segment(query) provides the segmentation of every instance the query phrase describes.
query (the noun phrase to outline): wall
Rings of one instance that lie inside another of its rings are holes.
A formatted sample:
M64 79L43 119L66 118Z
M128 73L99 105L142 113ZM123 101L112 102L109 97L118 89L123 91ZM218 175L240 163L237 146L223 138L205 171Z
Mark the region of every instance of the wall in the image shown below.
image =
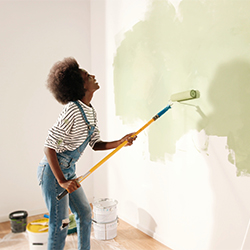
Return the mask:
M91 70L90 49L90 2L85 1L0 1L0 38L1 42L0 51L0 69L1 89L0 93L1 127L0 131L1 145L1 168L0 183L1 189L0 198L1 202L0 211L0 221L6 221L10 212L22 209L28 211L29 215L47 211L36 179L36 170L39 162L43 155L43 145L49 128L54 124L63 105L57 103L45 86L47 76L52 65L57 61L69 56L75 57L83 68ZM79 162L79 172L85 173L92 164L91 152L87 151L84 160ZM93 197L92 176L83 184L89 198Z
M24 209L33 214L46 210L36 179L36 166L42 156L43 143L48 129L54 122L62 106L56 102L44 86L48 72L53 63L69 55L76 57L81 65L95 74L101 86L92 103L98 111L98 117L103 139L116 139L139 128L166 105L171 94L191 88L200 89L201 98L182 104L176 104L160 119L139 135L134 146L124 148L86 180L83 184L90 201L94 198L111 197L119 200L118 216L176 250L221 250L250 249L249 235L241 248L250 216L248 143L249 45L249 1L234 0L222 1L202 0L162 1L130 0L96 0L92 1L32 1L1 1L1 45L0 49L1 85L1 155L2 173L0 178L1 192L0 220L7 220L8 214L16 209ZM84 158L79 162L78 173L82 174L105 156L105 152L97 152L93 155L88 149Z
M171 94L193 88L200 90L201 95L200 99L190 101L185 104L176 104L161 118L140 134L133 148L124 148L105 165L107 172L107 195L119 201L119 216L175 250L182 249L198 250L202 249L219 250L249 249L249 234L244 247L242 244L250 216L249 173L248 121L250 56L249 43L249 18L250 2L241 0L219 1L206 0L202 1L191 0L175 1L160 0L156 1L111 1L106 1L106 33L107 49L108 109L107 114L108 136L120 137L124 134L138 129L167 104ZM95 187L95 196L103 196L101 181Z

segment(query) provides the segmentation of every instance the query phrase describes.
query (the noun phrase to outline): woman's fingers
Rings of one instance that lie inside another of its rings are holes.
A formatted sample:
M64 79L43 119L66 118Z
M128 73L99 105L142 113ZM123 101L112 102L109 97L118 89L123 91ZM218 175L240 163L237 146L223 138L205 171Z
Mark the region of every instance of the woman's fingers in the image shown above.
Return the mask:
M62 184L61 185L62 187L68 191L68 193L71 193L78 189L81 185L80 184L78 180L76 179L72 179L74 180L69 180L65 182Z

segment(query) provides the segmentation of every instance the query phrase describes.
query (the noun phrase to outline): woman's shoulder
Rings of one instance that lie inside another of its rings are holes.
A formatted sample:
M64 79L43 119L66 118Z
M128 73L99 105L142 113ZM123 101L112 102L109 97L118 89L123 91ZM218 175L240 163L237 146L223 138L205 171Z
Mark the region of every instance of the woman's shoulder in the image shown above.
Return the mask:
M77 106L73 101L68 102L66 105L65 105L63 110L67 112L69 112L77 110L78 107Z
M59 116L62 120L65 117L72 116L70 117L74 117L78 112L79 114L78 108L74 102L70 102L65 105L64 106Z

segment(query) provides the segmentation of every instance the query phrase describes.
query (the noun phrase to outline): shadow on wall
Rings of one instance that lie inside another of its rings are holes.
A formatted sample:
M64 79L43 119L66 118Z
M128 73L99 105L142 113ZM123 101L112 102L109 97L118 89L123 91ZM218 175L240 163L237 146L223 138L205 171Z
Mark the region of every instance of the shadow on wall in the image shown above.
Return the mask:
M208 124L202 124L202 120L199 125L205 128L206 134L208 135L227 136L227 144L229 151L228 160L237 167L237 175L250 175L250 149L249 145L250 139L250 108L250 63L244 60L238 59L233 60L233 61L223 64L218 68L212 81L208 93L209 100L213 108L213 112L207 117Z
M174 108L148 129L149 151L151 161L164 161L167 156L170 161L176 150L175 144L180 138L191 130L204 131L209 135L227 136L227 146L230 152L228 160L237 166L237 176L250 173L248 147L250 133L248 132L249 122L249 69L250 50L249 45L250 1L244 1L181 1L177 15L174 7L166 0L155 0L145 15L145 20L139 22L130 30L125 33L125 37L118 48L114 61L114 82L116 113L124 123L130 123L139 119L148 121L167 104L171 94L193 88L200 90L202 98L188 102L196 107L183 106L174 112Z
M141 230L146 233L152 237L154 237L154 235L157 225L155 221L151 215L143 209L142 208L138 208L138 214L139 222L137 226L137 228ZM148 230L149 228L150 230L150 231Z

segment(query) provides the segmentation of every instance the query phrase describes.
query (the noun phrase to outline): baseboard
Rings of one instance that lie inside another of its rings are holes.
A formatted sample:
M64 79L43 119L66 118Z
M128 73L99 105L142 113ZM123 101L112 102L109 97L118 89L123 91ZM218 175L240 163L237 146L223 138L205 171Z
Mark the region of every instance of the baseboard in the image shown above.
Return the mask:
M151 230L142 226L137 224L130 220L125 217L119 215L119 218L126 222L127 223L141 231L154 239L164 245L168 247L169 247L169 246L164 238L158 235L158 234Z

